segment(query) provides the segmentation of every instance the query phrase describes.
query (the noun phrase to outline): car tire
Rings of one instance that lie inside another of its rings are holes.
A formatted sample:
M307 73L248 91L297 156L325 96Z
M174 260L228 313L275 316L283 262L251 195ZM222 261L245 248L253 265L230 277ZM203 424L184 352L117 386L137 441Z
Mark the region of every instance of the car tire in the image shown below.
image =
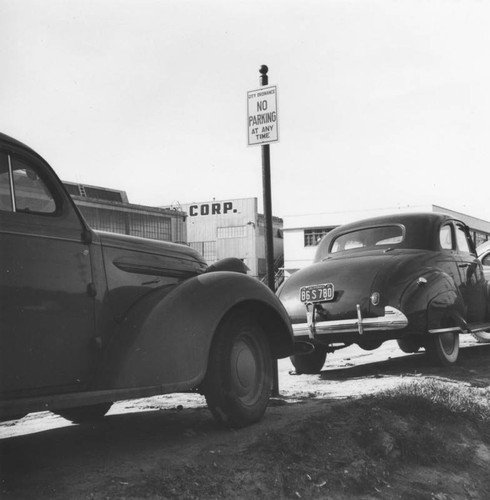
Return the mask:
M420 340L412 336L409 335L402 338L397 339L397 343L400 349L405 353L416 353L420 350L421 344Z
M459 353L459 333L453 332L446 332L448 333L435 334L427 340L426 347L427 352L431 358L439 364L446 366L454 364L457 360Z
M100 403L100 404L78 407L60 409L53 412L72 422L79 424L96 421L104 417L111 407L113 403Z
M316 346L312 353L294 355L290 357L292 363L295 368L297 374L316 374L320 373L323 366L324 366L327 354L326 349Z
M376 350L377 349L381 346L383 342L378 340L367 340L363 339L357 343L361 349L368 351Z
M272 361L269 345L265 334L256 321L241 313L235 313L228 316L221 324L216 333L210 352L208 369L200 391L205 395L208 407L217 421L226 426L237 428L243 427L259 421L265 412L270 396L272 385Z

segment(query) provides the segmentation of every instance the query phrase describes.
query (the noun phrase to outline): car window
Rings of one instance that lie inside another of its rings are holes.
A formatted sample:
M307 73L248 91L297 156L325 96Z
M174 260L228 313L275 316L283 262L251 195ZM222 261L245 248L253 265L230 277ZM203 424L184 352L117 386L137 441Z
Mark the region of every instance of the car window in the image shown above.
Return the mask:
M481 261L483 265L488 266L490 266L490 252L483 257Z
M395 246L403 241L404 234L402 226L392 225L394 226L384 226L367 228L356 231L349 232L339 236L333 241L331 253L334 253L359 248L373 247L385 245Z
M444 249L451 250L454 248L453 243L452 232L451 227L449 224L445 224L440 230L440 235L439 233L440 240L440 244L443 250Z
M53 214L56 210L56 204L53 196L46 184L39 175L36 167L24 159L2 153L0 157L0 210L21 212L30 212L40 214Z
M459 224L456 224L456 237L458 248L461 252L467 253L471 253L471 249L468 241L467 234L464 227Z

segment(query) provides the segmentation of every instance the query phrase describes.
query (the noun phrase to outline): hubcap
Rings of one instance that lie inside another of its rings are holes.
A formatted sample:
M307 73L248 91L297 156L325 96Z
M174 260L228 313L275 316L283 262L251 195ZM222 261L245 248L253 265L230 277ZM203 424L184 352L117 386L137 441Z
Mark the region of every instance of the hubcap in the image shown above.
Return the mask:
M450 354L454 351L455 345L455 334L450 332L446 333L444 333L439 336L442 349L448 354Z
M232 364L232 374L234 389L242 402L245 404L253 404L260 394L260 384L262 368L260 365L260 359L258 356L256 347L249 339L242 338L237 341L233 347Z

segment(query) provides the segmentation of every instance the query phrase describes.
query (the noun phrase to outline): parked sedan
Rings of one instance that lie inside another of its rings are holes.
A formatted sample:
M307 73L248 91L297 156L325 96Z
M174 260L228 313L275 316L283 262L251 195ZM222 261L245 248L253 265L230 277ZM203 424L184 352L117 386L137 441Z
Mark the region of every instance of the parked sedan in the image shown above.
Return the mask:
M462 222L447 215L434 213L412 213L373 218L338 227L325 236L318 246L313 264L293 274L277 293L289 313L297 346L308 342L314 346L314 350L305 349L303 354L295 354L291 359L298 373L317 373L322 369L328 352L355 344L366 350L378 348L385 340L396 339L403 352L413 353L422 348L437 362L447 365L455 363L459 352L459 333L472 333L476 335L490 328L490 291L467 226Z

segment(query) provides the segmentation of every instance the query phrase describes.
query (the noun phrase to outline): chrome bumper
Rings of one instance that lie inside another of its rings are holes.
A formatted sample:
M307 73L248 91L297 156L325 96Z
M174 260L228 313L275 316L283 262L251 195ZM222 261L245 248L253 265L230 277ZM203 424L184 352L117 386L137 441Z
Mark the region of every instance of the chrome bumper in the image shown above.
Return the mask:
M356 333L361 335L365 332L374 331L385 331L396 330L404 328L408 325L408 319L402 312L391 306L385 306L385 315L373 318L362 318L360 306L357 306L357 319L315 322L315 307L309 303L307 310L307 323L292 324L294 336L303 336L308 335L310 339L314 339L316 335L344 333Z

